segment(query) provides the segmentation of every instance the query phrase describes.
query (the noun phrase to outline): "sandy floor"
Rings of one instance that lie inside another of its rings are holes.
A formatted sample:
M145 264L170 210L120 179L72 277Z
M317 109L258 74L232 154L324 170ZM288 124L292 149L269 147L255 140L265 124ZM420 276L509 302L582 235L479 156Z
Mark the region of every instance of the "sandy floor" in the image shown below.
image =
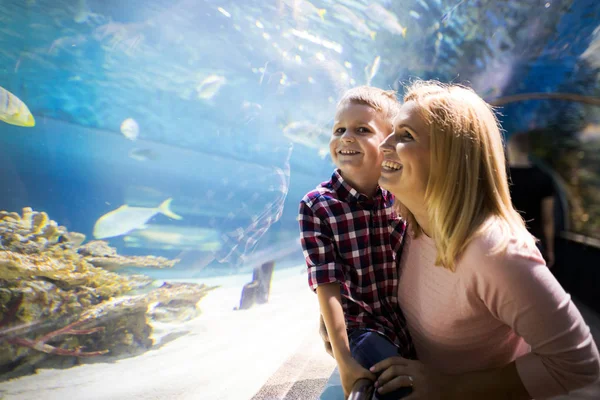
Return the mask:
M138 357L120 360L111 364L95 363L62 370L40 370L38 374L3 383L0 387L0 399L82 399L90 400L147 399L225 399L240 400L252 398L276 371L308 341L312 344L319 344L317 325L318 306L316 296L310 292L304 275L296 268L275 273L270 304L243 311L231 311L238 304L242 285L250 280L250 276L222 278L207 283L225 284L222 288L211 293L200 303L204 313L200 317L175 327L163 326L157 328L157 341L163 345Z

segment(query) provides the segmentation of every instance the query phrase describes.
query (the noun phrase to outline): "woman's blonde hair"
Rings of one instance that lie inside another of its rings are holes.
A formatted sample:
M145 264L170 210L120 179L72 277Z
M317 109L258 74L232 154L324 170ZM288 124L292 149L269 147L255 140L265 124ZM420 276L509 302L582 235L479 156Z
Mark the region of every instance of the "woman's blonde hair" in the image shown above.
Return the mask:
M502 137L498 121L491 107L470 88L459 85L442 84L436 81L415 81L407 89L404 102L413 101L417 104L430 128L430 172L425 197L426 204L437 249L436 264L455 271L455 263L472 239L478 234L484 232L491 217L495 216L505 234L503 239L493 251L504 251L512 233L533 245L533 238L526 230L524 221L512 205L508 186ZM417 237L422 231L413 215L397 202L401 215L408 219Z
M347 90L342 96L338 102L337 109L349 103L366 105L372 108L383 116L385 120L389 121L389 125L393 125L393 121L398 113L400 105L397 98L397 93L392 90L384 90L376 87L368 86L359 86Z

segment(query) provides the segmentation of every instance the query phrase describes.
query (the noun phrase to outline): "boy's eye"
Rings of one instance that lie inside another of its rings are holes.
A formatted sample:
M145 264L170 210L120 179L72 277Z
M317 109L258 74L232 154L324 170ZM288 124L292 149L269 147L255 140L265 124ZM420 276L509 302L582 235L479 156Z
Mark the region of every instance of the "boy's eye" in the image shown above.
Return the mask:
M371 133L370 129L365 127L358 127L360 128L356 128L355 132L359 134L367 134ZM333 131L334 136L335 135L342 135L346 132L346 128L342 127L340 127Z

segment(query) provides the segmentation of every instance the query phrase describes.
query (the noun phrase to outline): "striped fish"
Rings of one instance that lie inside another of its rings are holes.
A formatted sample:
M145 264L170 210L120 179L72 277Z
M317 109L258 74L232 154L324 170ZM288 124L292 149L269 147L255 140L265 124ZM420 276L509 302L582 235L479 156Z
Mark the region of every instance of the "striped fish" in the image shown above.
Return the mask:
M0 86L0 120L1 120L9 124L26 127L31 127L35 126L35 121L33 116L27 106L16 96Z

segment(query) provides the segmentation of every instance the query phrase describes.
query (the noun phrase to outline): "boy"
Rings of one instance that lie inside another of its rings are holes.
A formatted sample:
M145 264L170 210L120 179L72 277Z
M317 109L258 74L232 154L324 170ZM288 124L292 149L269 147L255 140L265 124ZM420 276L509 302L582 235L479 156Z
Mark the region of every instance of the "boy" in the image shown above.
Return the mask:
M376 363L391 356L400 355L407 358L414 358L414 349L397 301L398 270L395 258L401 243L406 226L392 211L392 195L377 186L383 160L379 145L393 130L393 120L399 106L394 92L365 86L348 90L338 103L330 145L330 153L337 168L330 181L323 183L305 196L300 203L299 218L302 245L308 268L309 285L317 294L322 314L328 333L346 397L358 378L376 379L368 369ZM399 391L375 398L398 398L410 393L411 388L403 388Z

